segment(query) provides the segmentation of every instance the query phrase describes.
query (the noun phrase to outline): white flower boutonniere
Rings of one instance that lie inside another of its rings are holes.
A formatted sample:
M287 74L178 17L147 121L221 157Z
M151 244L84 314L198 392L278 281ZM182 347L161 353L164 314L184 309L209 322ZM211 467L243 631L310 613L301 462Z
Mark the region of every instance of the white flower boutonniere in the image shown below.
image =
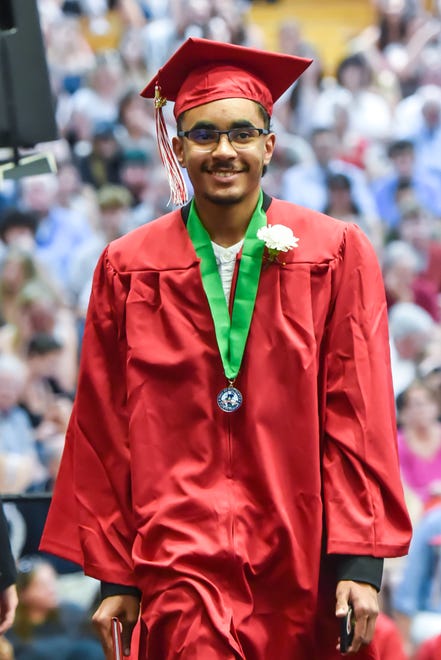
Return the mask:
M257 238L264 241L268 254L267 260L271 262L276 261L280 252L286 252L293 248L298 248L299 238L295 236L290 228L284 225L277 224L275 225L268 225L260 228L257 232Z

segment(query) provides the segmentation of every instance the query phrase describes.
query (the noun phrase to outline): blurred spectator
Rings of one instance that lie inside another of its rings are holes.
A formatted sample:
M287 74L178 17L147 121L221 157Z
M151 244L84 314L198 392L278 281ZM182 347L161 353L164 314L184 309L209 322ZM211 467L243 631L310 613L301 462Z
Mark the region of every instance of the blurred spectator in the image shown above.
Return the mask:
M161 6L161 10L155 9L153 20L148 21L142 31L144 59L148 72L152 74L160 68L178 46L190 36L206 38L262 48L262 36L256 26L244 21L244 12L247 8L246 3L240 1L224 0L173 0Z
M108 185L102 187L99 191L97 197L99 213L96 231L87 243L73 255L69 278L69 284L73 299L81 318L85 316L89 298L93 274L96 264L101 253L109 242L121 236L126 231L132 198L130 192L122 186Z
M141 30L143 54L147 74L146 79L161 67L167 60L174 50L177 43L177 31L170 4L174 5L173 0L166 0L163 4L162 11L155 13Z
M133 26L144 23L144 18L138 6L137 0L81 0L81 13L80 20L83 32L88 42L96 53L100 54L116 50L121 39L125 27Z
M140 96L139 91L131 89L124 94L119 103L119 110L118 123L115 130L116 137L123 152L130 150L139 150L151 156L157 152L155 121L152 107Z
M393 594L393 605L396 619L402 634L406 650L410 655L423 641L441 633L441 561L441 506L438 498L426 512L415 527L408 556L405 560L400 582Z
M300 163L313 162L314 156L311 148L308 142L302 137L291 132L286 131L282 125L276 119L272 121L272 128L277 135L277 138L271 162L271 166L266 170L263 185L266 193L272 196L280 198L283 178L286 171L289 167Z
M35 431L36 438L42 442L48 439L61 438L63 442L72 405L73 392L65 390L62 385L63 378L62 345L53 335L43 332L39 332L32 336L28 344L27 353L28 378L21 402L22 407L27 411Z
M209 0L180 0L168 2L168 12L158 16L155 20L151 21L145 26L143 35L145 52L145 61L150 71L156 70L157 63L161 67L179 43L184 41L188 36L207 37L206 32L211 15L211 8Z
M150 155L144 151L139 149L130 149L125 151L122 157L120 171L120 179L122 184L126 187L130 194L132 199L132 207L134 208L143 203L152 185L152 176L154 164Z
M436 327L435 323L430 315L415 303L407 302L400 302L392 306L389 313L389 321L392 375L394 391L396 397L408 387L413 380L417 377L419 365L424 357L427 345L431 339Z
M274 106L273 119L278 119L287 131L297 134L304 138L310 136L316 125L312 111L322 90L323 72L323 66L318 51L310 44L303 43L301 52L295 53L290 50L291 54L297 54L312 59L312 63L301 76L284 94ZM281 27L281 43L285 43L286 38L283 34L283 23Z
M366 57L359 53L344 57L338 64L336 75L338 85L349 92L351 101L349 106L350 124L350 129L355 132L368 138L376 140L383 140L388 137L392 126L392 116L391 105L387 100L385 96L380 94L373 85L373 70Z
M434 486L441 481L441 423L439 419L440 412L437 399L434 392L428 385L421 381L413 381L396 399L399 426L398 435L398 446L401 471L404 484L425 503L430 499Z
M109 183L117 184L120 180L121 152L115 133L115 127L113 122L104 121L98 123L94 126L90 152L78 158L78 166L80 175L82 181L91 185L96 188Z
M58 100L69 97L80 88L85 76L95 67L95 54L85 38L79 22L76 18L60 14L57 20L51 21L46 31L46 54L48 65L51 71L52 80L58 93ZM62 119L59 107L57 111L58 119Z
M248 0L212 0L212 16L208 28L208 35L211 39L257 48L263 49L265 38L264 32L261 27L251 21L248 13L249 5Z
M441 87L437 85L426 85L417 89L414 95L402 100L395 109L395 115L396 125L394 131L399 138L410 140L414 144L417 168L422 172L426 171L429 175L441 177Z
M420 365L419 371L424 382L431 390L437 401L438 408L441 412L441 342L438 341L438 350L431 353ZM438 340L441 332L441 328L438 326Z
M171 7L173 0L138 0L139 5L145 18L150 21L157 20L157 19L170 16L171 12Z
M400 211L401 218L397 229L399 236L416 250L419 256L420 266L420 275L433 283L438 293L441 293L441 241L435 237L435 223L433 218L428 211L413 198L411 198L401 204Z
M440 321L440 311L438 303L438 293L434 283L420 274L421 264L418 252L409 244L404 241L392 241L385 246L382 255L382 264L388 309L398 302L412 302L424 309L430 314L435 321Z
M20 559L18 563L17 586L19 601L14 625L7 637L14 647L14 660L47 660L53 658L59 660L104 660L103 652L99 643L90 629L87 618L88 613L75 604L61 600L58 594L57 575L50 563L38 556L27 556Z
M77 164L69 160L64 160L63 162L59 162L57 174L58 182L58 187L56 203L63 208L69 209L76 214L85 218L89 226L93 227L97 210L96 195L96 190L92 186L82 182L79 170Z
M364 170L370 175L372 157L370 155L374 150L375 143L362 132L354 130L350 125L350 111L351 99L349 94L342 90L342 93L335 98L329 110L329 116L328 121L333 128L337 136L339 144L337 154L340 159Z
M365 175L362 170L341 160L336 157L338 146L336 134L331 128L323 127L314 130L311 136L311 144L315 157L315 163L302 163L288 168L282 180L282 197L288 201L324 212L327 204L327 181L330 174L343 174L348 177L351 182L354 201L364 216L374 219L377 215L374 199L369 189Z
M30 254L19 249L13 248L9 248L6 253L0 267L0 299L1 321L3 329L0 333L2 337L0 344L4 350L6 346L4 336L5 324L16 325L18 321L18 297L21 290L26 283L38 277L38 269L35 261Z
M407 0L375 0L377 15L376 23L365 29L362 34L352 41L351 46L352 51L363 52L370 62L382 85L387 89L396 83L401 96L407 96L414 92L419 83L419 73L424 57L425 49L431 45L432 40L439 35L439 22L424 13L418 3Z
M86 139L90 136L94 126L103 122L113 123L117 120L119 96L124 88L124 71L119 52L106 50L97 54L94 68L88 75L83 85L67 99L68 107L65 111L67 118L65 130L73 132L77 139Z
M312 98L308 99L310 103L305 118L308 123L306 133L311 131L310 120L311 110L319 93L319 82L322 76L319 58L314 56L312 63L304 73L282 96L275 105L272 119L281 122L285 130L303 135L306 131L300 127L304 124L300 118L305 110L300 110L299 105L303 105L303 93L299 93L298 84L310 90ZM292 17L286 17L279 23L277 31L277 50L282 53L306 57L312 57L313 48L311 44L305 40L300 22ZM307 76L306 82L301 84L302 76ZM310 74L313 69L313 75Z
M32 484L44 477L45 471L38 458L31 423L29 417L19 404L25 388L27 376L27 369L25 363L13 355L0 354L0 493L20 493Z
M432 84L422 87L420 95L422 97L420 125L417 129L412 137L415 146L416 156L420 167L425 170L441 175L441 158L440 154L441 138L441 88Z
M23 211L15 207L8 207L0 216L0 238L6 246L14 246L23 250L31 254L35 253L35 240L38 224L38 217L33 211Z
M277 50L283 53L298 56L303 56L304 52L308 47L303 36L300 22L292 17L287 17L279 24L277 33L278 39L278 46Z
M164 168L156 168L153 163L141 166L139 164L134 167L132 164L129 170L123 173L123 179L128 189L133 190L126 175L133 176L133 182L139 184L138 190L143 188L141 200L137 205L132 207L127 228L128 231L153 220L161 215L170 211L170 189ZM184 169L184 177L187 182L187 187L190 192L192 188Z
M407 140L396 140L390 145L388 151L391 167L391 172L374 180L372 187L380 217L387 228L391 229L397 226L400 220L400 211L397 201L397 193L400 183L404 182L412 189L414 196L423 206L436 215L441 215L441 189L438 183L426 175L422 176L415 167L415 157L413 143Z
M75 389L78 361L78 343L75 317L71 309L61 304L53 292L44 282L34 280L29 282L22 288L18 297L18 319L15 329L15 334L12 348L21 356L26 357L29 343L36 333L46 333L56 338L61 345L60 354L60 364L59 375L61 387L66 391L71 392Z
M57 176L50 174L28 177L22 180L22 203L24 208L37 214L39 221L36 236L36 256L45 266L57 283L64 289L67 283L66 278L70 260L75 249L88 239L91 231L86 219L73 211L57 204L58 184Z
M143 46L142 27L133 27L127 29L122 36L119 46L119 50L122 60L124 70L125 90L132 89L140 90L145 86L145 82L148 78L148 73L144 56ZM125 93L122 89L122 96Z
M343 103L348 113L348 130L369 140L383 140L388 138L392 123L392 109L386 99L371 87L372 79L372 73L371 68L367 60L361 53L345 56L338 65L336 73L336 84L327 86L322 92L311 109L316 123L321 125L333 123L336 104Z
M374 219L363 216L353 197L351 181L345 174L332 174L328 176L327 183L328 203L324 210L325 213L340 220L357 224L369 237L375 248L379 252L382 244L381 225Z

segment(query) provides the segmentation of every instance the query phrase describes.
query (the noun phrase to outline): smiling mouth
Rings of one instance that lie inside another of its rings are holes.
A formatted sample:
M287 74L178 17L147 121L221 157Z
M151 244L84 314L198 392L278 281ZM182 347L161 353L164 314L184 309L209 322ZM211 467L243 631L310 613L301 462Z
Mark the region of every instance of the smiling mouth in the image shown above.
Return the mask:
M240 171L236 170L210 170L209 173L214 176L223 178L227 178L240 173Z

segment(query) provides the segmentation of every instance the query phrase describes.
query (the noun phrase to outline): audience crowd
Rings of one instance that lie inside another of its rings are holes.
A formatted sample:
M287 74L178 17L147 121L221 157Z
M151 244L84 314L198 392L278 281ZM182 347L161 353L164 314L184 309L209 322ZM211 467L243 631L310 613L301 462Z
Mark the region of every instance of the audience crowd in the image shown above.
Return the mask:
M272 126L278 137L274 158L262 182L267 193L358 224L371 240L382 266L389 315L393 384L396 397L398 444L404 490L415 529L409 558L386 561L382 605L376 636L382 660L441 658L441 67L441 0L372 0L376 21L350 38L334 72L320 58L320 45L307 40L293 17L281 21L276 49L313 58L313 64L275 106ZM60 139L36 148L54 153L58 172L0 183L0 493L50 493L55 480L75 390L82 331L95 264L106 243L171 209L167 180L157 152L153 104L139 97L139 91L188 35L265 49L265 30L252 22L251 1L241 0L37 0ZM13 631L0 641L1 658L20 660L40 658L104 658L86 621L98 595L98 584L82 575L76 565L36 553L49 500L30 500L5 506L18 565L19 609ZM173 118L168 104L163 111L173 133Z

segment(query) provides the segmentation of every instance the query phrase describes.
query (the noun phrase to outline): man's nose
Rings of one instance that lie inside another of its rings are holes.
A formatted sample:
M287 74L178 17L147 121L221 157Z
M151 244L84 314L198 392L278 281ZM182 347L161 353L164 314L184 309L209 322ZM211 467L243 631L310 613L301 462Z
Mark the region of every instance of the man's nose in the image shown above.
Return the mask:
M231 157L236 155L236 151L231 143L229 139L228 134L221 134L217 143L212 153L215 154L219 154L226 155Z

